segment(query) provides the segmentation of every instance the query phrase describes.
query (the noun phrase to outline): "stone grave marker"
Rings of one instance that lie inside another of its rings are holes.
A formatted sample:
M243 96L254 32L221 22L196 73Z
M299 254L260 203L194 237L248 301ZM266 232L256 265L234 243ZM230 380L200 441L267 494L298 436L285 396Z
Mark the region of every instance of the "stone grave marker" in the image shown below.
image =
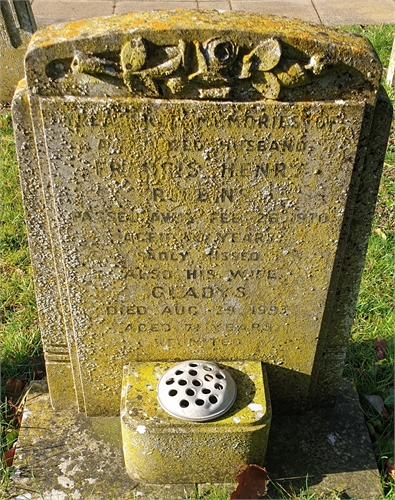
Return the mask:
M24 74L23 60L29 40L36 29L36 26L29 0L1 0L0 5L0 102L5 103L10 103L19 80L23 78Z
M333 29L277 18L238 13L175 11L143 13L60 25L36 34L26 55L26 81L18 90L12 107L50 395L53 407L58 410L76 408L90 416L119 415L123 366L127 366L123 398L140 363L160 367L179 360L200 359L231 363L264 363L268 378L263 377L275 412L302 412L311 405L333 405L341 380L344 353L358 290L390 118L388 99L378 91L382 67L367 40Z

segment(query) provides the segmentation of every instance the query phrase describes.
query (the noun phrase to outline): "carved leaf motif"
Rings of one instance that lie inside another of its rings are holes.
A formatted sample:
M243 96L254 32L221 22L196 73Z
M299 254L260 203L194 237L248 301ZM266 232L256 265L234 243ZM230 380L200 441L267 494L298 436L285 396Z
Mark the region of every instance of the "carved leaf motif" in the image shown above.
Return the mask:
M277 99L280 93L280 82L274 74L270 72L265 72L261 73L256 73L253 78L252 83L253 87L264 97L268 99Z
M249 54L248 54L243 57L243 62L240 77L242 79L249 78L254 71L268 71L274 68L279 63L282 53L280 42L277 39L271 38L260 42Z
M128 71L133 72L140 70L144 66L146 59L146 49L142 37L139 36L134 38L130 41L124 44L124 46L122 47L120 55L121 65L124 72Z
M302 67L299 63L296 62L287 67L277 67L274 71L277 77L283 86L292 88L293 87L297 87L308 83L309 79L306 69Z
M141 37L137 37L124 46L121 52L121 63L124 70L123 76L124 82L131 92L136 91L135 85L137 81L137 90L143 91L145 88L151 96L160 95L153 79L164 79L174 74L184 63L185 49L186 45L184 41L180 40L178 46L163 47L168 58L163 63L144 69L136 70L132 69L142 62L140 69L146 62L146 53L144 43Z
M282 54L280 42L275 39L267 39L269 40L262 41L256 48L254 52L255 57L259 60L257 69L260 71L268 71L274 68L279 62Z
M184 60L185 48L185 42L182 40L180 40L178 46L174 47L174 46L164 48L169 59L162 63L156 66L141 71L141 74L155 78L165 77L171 75L179 68L181 64Z
M290 101L312 98L319 100L331 100L349 96L354 92L367 92L370 88L370 80L377 73L376 60L372 59L372 72L367 73L355 65L358 45L343 52L341 38L330 41L319 32L317 41L305 42L303 37L299 40L274 23L270 31L268 26L262 31L254 29L250 31L248 25L231 28L220 27L214 31L198 25L192 29L188 26L154 34L143 24L112 37L109 44L106 38L98 40L94 52L80 50L90 45L83 43L64 44L67 51L49 51L45 64L45 75L48 79L48 86L44 89L45 94L62 93L73 95L128 95L159 98L226 100L241 102L275 99Z
M240 47L227 37L218 37L210 39L203 43L197 41L193 42L195 53L194 72L190 74L193 58L189 61L185 60L187 43L180 39L177 46L163 46L151 51L149 43L140 36L136 36L122 46L119 56L119 63L76 51L71 68L74 73L86 73L95 76L104 75L122 78L130 93L149 97L178 96L186 98L215 99L227 99L236 97L240 91L243 95L254 94L270 99L277 99L280 92L280 80L269 70L278 65L281 55L281 46L278 40L272 38L262 41L240 61L239 55Z
M194 41L195 50L197 61L198 68L196 72L188 76L188 80L193 80L195 78L208 72L208 68L206 60L202 52L202 47L199 41Z

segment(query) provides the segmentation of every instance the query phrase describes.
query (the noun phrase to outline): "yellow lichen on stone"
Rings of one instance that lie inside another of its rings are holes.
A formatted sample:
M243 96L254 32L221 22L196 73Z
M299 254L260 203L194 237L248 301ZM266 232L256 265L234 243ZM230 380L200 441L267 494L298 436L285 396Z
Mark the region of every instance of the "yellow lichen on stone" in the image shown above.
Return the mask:
M55 26L49 30L43 30L34 37L27 55L27 71L29 83L49 95L68 92L76 96L82 89L77 78L62 79L70 72L67 50L85 51L91 54L109 54L111 63L117 51L122 74L118 75L120 87L127 88L130 92L159 98L175 96L186 98L255 100L266 96L260 94L259 86L255 86L255 93L250 87L227 93L213 83L224 78L234 87L238 80L244 80L253 77L253 71L260 73L273 70L279 62L283 66L285 58L289 68L302 58L304 69L312 79L322 76L323 71L332 76L330 81L326 80L324 99L356 95L355 89L349 89L350 82L367 95L372 87L377 88L380 77L380 64L372 49L363 38L333 29L326 29L324 35L321 27L301 22L237 12L158 12L136 13L104 19L98 18ZM295 90L305 79L298 78L298 85L288 85L288 89L280 93L280 100L302 100L306 94ZM197 76L213 85L195 89L187 83L194 80ZM182 73L181 68L187 69L183 86L180 79L175 86L173 79L167 87L165 76L178 79ZM110 94L116 90L102 83L94 88ZM55 70L57 65L64 65L64 73ZM353 76L351 80L344 75L351 71ZM102 47L98 46L102 37L105 41ZM89 40L94 40L95 47L89 45ZM190 49L194 46L197 51L194 55ZM125 62L130 56L134 62ZM280 86L284 79L279 79Z
M36 28L34 17L28 0L21 0L17 2L10 0L2 0L0 14L0 102L4 104L11 102L16 88L20 80L24 78L24 56L31 37Z
M295 368L307 375L311 373L315 352L311 345L319 335L341 224L338 212L345 204L344 186L352 174L351 155L357 151L352 139L358 135L363 106L347 104L257 104L136 101L115 100L99 103L90 99L60 100L41 103L47 145L53 152L51 171L62 252L66 265L80 368L88 412L116 411L123 361L199 358L261 360L290 371ZM308 383L297 390L284 389L294 400L304 398ZM338 115L346 116L351 125L344 131ZM74 139L65 153L60 144L70 136ZM74 156L69 167L64 154ZM328 166L335 154L340 162ZM327 147L322 151L318 142L324 141Z
M349 226L354 217L353 206L356 198L380 76L380 65L368 42L353 35L300 22L243 13L177 12L144 13L58 25L35 35L26 57L26 88L19 93L13 109L21 118L16 130L30 237L46 355L53 365L49 384L58 402L65 383L69 399L75 391L77 406L91 415L117 415L123 364L196 358L259 361L267 364L269 376L278 389L272 397L277 407L303 410L315 382L329 332L325 333L337 291ZM21 98L29 108L20 114ZM26 149L38 153L27 158Z
M271 410L266 373L259 362L228 362L224 364L236 381L238 388L238 396L234 405L224 416L214 421L201 423L183 421L171 416L162 409L158 403L156 388L160 377L173 364L166 362L161 363L134 363L125 367L122 390L121 417L125 462L129 475L144 482L161 483L190 483L223 482L235 477L250 463L263 464L271 422Z

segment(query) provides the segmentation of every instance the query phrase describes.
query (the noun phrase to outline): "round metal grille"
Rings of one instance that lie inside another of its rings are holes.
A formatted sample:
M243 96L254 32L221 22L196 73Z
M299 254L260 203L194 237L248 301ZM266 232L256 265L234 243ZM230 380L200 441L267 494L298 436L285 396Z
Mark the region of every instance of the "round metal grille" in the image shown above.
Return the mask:
M212 420L224 414L233 404L236 398L237 391L236 384L228 371L224 368L212 362L197 360L190 360L178 364L165 372L159 381L157 389L158 400L162 408L172 416L185 420L199 422Z

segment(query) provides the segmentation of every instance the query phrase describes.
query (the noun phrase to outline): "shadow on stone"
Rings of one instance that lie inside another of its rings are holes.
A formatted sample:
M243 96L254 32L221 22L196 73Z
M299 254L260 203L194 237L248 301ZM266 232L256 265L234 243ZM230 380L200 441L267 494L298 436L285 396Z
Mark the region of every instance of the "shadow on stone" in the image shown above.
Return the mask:
M273 481L289 491L299 492L308 485L309 489L321 493L332 491L343 492L341 498L381 498L382 493L378 472L365 422L360 407L357 393L350 381L344 380L334 409L316 409L305 414L291 416L273 415L265 465ZM279 498L273 485L269 487L270 498Z
M235 403L229 411L222 417L216 419L215 421L223 420L230 417L234 415L242 409L246 407L253 401L256 391L256 387L254 382L249 378L247 374L233 367L227 366L225 363L224 365L236 382L238 389L237 398ZM243 391L240 391L240 388L243 388Z

